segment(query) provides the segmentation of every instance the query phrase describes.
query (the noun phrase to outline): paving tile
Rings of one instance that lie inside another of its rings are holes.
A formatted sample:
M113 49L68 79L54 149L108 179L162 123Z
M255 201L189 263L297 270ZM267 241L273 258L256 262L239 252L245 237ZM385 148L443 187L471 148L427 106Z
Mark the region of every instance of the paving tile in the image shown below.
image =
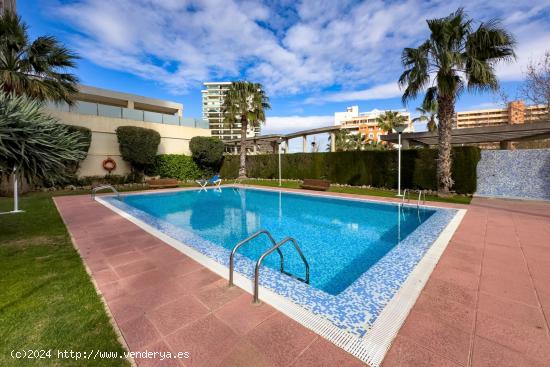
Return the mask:
M419 312L412 311L400 331L400 335L409 337L421 346L426 348L437 354L463 365L467 363L468 359L471 334L464 332L430 316Z
M229 287L225 279L220 279L202 288L195 294L198 299L212 311L214 311L234 299L238 297L245 292L239 288L235 286Z
M97 272L93 274L93 277L97 284L101 285L112 282L117 281L119 278L116 273L112 270L110 269L106 269Z
M154 287L160 284L165 281L164 276L160 270L153 269L136 275L127 277L121 280L121 284L130 292L135 293L142 291L149 287Z
M478 288L479 280L479 276L471 273L455 269L451 269L443 266L436 266L436 267L431 276L434 278L442 280L470 289L475 290Z
M122 278L142 273L155 267L152 263L147 260L140 260L127 264L115 267L114 269L120 278Z
M518 352L530 356L530 358L541 361L550 361L550 339L544 327L532 327L516 321L500 319L484 312L478 312L476 326L476 335L502 345Z
M222 279L216 274L205 268L201 269L193 272L186 275L173 278L173 280L181 284L186 291L194 293L198 292L201 288L209 285Z
M539 308L528 305L482 292L480 292L478 302L478 310L494 316L494 317L519 322L532 327L539 328L544 328L545 322L542 314Z
M256 348L263 352L272 365L279 367L286 366L297 358L300 354L317 336L312 332L282 314L277 313L269 318L258 326L248 333L248 339Z
M137 358L134 358L136 362L139 367L183 367L182 361L185 361L184 355L177 356L164 342L160 341L146 347L146 351L153 353L151 356L147 355L141 355ZM172 358L168 358L169 355Z
M530 280L527 278L521 278L514 276L506 276L502 275L498 276L494 275L490 275L482 273L482 277L480 285L480 290L484 292L498 296L503 298L507 298L534 306L538 306L538 301L532 285L530 284Z
M106 300L110 301L123 296L127 295L127 293L122 285L117 281L113 282L100 285L99 286L101 293Z
M209 312L208 308L202 304L191 295L187 295L178 298L153 310L147 311L147 316L151 322L155 325L162 335L166 335L195 321L207 315Z
M160 336L155 329L149 320L143 316L119 325L125 340L130 348L135 351L139 351L146 346L154 343L160 341Z
M220 367L270 367L272 366L265 356L256 347L246 340L242 338L237 344L228 356L224 359L217 365Z
M450 360L438 355L415 343L409 337L398 336L394 341L382 364L382 367L459 367L460 365Z
M234 331L240 335L244 335L264 321L277 311L270 306L264 303L256 304L252 304L252 296L248 294L243 294L230 302L227 303L216 311L215 315L231 327Z
M144 315L145 311L143 307L138 306L133 303L132 300L126 297L122 297L108 302L108 306L115 319L118 324L124 323L130 320L135 319Z
M163 265L160 270L169 278L185 275L198 270L203 269L203 266L189 258L185 258L178 261Z
M292 365L296 367L331 367L335 366L342 367L350 367L367 366L365 364L348 353L322 338L318 337L316 341L307 348Z
M466 306L460 303L448 299L435 296L426 293L422 293L414 306L413 310L426 314L439 319L439 320L448 324L467 333L471 333L474 325L474 306Z
M544 364L535 360L529 359L527 355L517 352L492 341L476 336L474 341L472 361L471 367L542 367Z
M239 338L229 327L212 315L209 315L185 327L166 337L165 339L174 352L190 352L190 358L184 361L186 367L205 366L212 366L218 364L228 356L239 340Z
M439 298L444 298L463 304L467 306L474 306L476 302L476 291L459 285L431 277L424 288L423 292L436 296Z

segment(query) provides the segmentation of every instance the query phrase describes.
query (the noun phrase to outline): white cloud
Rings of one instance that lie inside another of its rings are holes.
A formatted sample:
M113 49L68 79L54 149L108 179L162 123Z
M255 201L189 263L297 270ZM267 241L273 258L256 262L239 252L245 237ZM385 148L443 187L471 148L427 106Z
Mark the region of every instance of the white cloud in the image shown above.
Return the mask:
M360 101L373 100L386 99L401 96L402 92L394 81L393 82L379 85L366 89L357 91L341 92L323 95L306 99L306 103L338 102L353 101Z
M330 126L334 124L334 115L304 116L296 116L268 116L266 119L266 123L262 128L262 134L275 134L279 133L281 134L304 130Z
M73 46L84 58L104 67L131 73L160 83L175 93L185 92L207 80L248 78L263 83L270 94L302 94L320 96L309 99L326 102L388 98L400 95L394 83L401 72L400 55L403 47L416 47L429 35L424 19L443 17L463 5L462 1L429 2L420 0L388 1L374 0L359 2L348 0L337 1L331 0L274 1L262 2L247 0L119 0L115 1L93 0L80 0L72 3L58 2L49 7L50 15L63 20L74 28ZM484 20L501 16L505 25L518 39L518 63L498 67L498 74L505 80L520 80L526 62L550 47L550 5L547 0L526 0L519 2L506 2L494 0L470 0L465 10L476 19ZM335 87L344 91L325 95L327 89Z

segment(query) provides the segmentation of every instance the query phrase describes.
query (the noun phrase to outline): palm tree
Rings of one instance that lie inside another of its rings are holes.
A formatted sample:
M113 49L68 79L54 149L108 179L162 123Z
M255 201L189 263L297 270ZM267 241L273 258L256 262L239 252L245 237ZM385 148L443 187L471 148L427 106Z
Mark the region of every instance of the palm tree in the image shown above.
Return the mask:
M11 12L7 11L0 16L0 89L6 93L18 95L25 95L41 101L65 102L73 104L73 96L77 91L78 80L76 76L67 71L76 66L75 62L78 57L62 45L56 38L49 36L41 36L30 42L26 24L22 22L21 18Z
M405 69L399 79L400 87L406 87L402 98L404 103L426 90L423 105L437 100L437 113L439 121L438 134L439 139L437 172L438 180L438 191L444 195L448 193L453 183L451 176L451 132L455 101L464 89L472 91L495 90L499 87L495 71L495 64L501 61L509 61L515 58L514 48L515 42L511 34L501 27L497 20L490 20L474 29L473 20L467 17L462 8L444 18L426 20L431 33L429 38L417 48L404 48L402 55L402 62Z
M224 116L224 124L241 128L241 144L240 159L239 178L246 178L246 135L249 126L256 127L265 122L265 110L270 108L269 99L264 92L261 84L244 81L237 81L232 84L224 97L224 102L222 108Z
M393 131L396 126L402 125L407 123L407 117L401 115L396 111L386 111L375 119L377 123L379 128L387 132Z
M422 114L411 121L415 122L422 122L427 121L427 125L428 131L433 132L437 130L437 101L432 101L426 105L423 104L422 106L415 109Z

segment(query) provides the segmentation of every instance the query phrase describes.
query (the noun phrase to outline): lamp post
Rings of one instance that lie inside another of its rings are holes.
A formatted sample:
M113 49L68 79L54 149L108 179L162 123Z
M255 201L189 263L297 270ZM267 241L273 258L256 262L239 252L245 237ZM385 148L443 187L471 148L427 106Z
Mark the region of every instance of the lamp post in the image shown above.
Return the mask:
M18 186L19 186L17 172L17 165L14 165L12 177L13 177L13 204L14 206L12 211L5 212L1 212L0 214L9 214L20 213L24 211L19 209Z
M394 127L394 129L398 134L398 192L397 196L399 197L403 196L401 194L401 135L403 131L407 128L407 125L402 124Z
M279 183L279 187L283 186L282 185L281 176L281 144L283 141L282 137L281 139L280 137L278 140L278 165Z

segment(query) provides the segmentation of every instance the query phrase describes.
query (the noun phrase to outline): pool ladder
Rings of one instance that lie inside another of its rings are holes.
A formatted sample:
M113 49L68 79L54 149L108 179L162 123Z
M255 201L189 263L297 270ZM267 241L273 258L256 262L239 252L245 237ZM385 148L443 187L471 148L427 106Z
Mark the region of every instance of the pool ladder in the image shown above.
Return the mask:
M426 201L426 195L425 190L417 190L418 192L417 206L418 208L421 204L420 203L422 200L422 205L425 205ZM406 203L405 202L405 199L407 199L407 203L410 203L410 197L407 197L407 192L409 192L412 190L406 189L403 191L402 204Z
M259 276L261 264L265 258L275 251L278 252L280 259L280 272L284 274L292 277L309 285L310 277L309 265L296 240L291 237L287 237L278 243L277 244L270 232L264 229L263 229L251 235L237 244L232 250L230 257L229 272L229 286L234 286L234 258L237 250L245 244L262 235L266 235L272 244L272 247L263 253L258 260L255 267L254 280L254 286L253 303L259 303ZM284 270L284 256L280 248L283 245L288 242L292 242L295 248L302 260L305 266L305 278L298 277Z
M116 197L120 199L120 195L118 191L111 185L101 185L93 188L91 192L91 196L92 200L94 200L97 192L101 190L108 189L109 189L118 196Z

